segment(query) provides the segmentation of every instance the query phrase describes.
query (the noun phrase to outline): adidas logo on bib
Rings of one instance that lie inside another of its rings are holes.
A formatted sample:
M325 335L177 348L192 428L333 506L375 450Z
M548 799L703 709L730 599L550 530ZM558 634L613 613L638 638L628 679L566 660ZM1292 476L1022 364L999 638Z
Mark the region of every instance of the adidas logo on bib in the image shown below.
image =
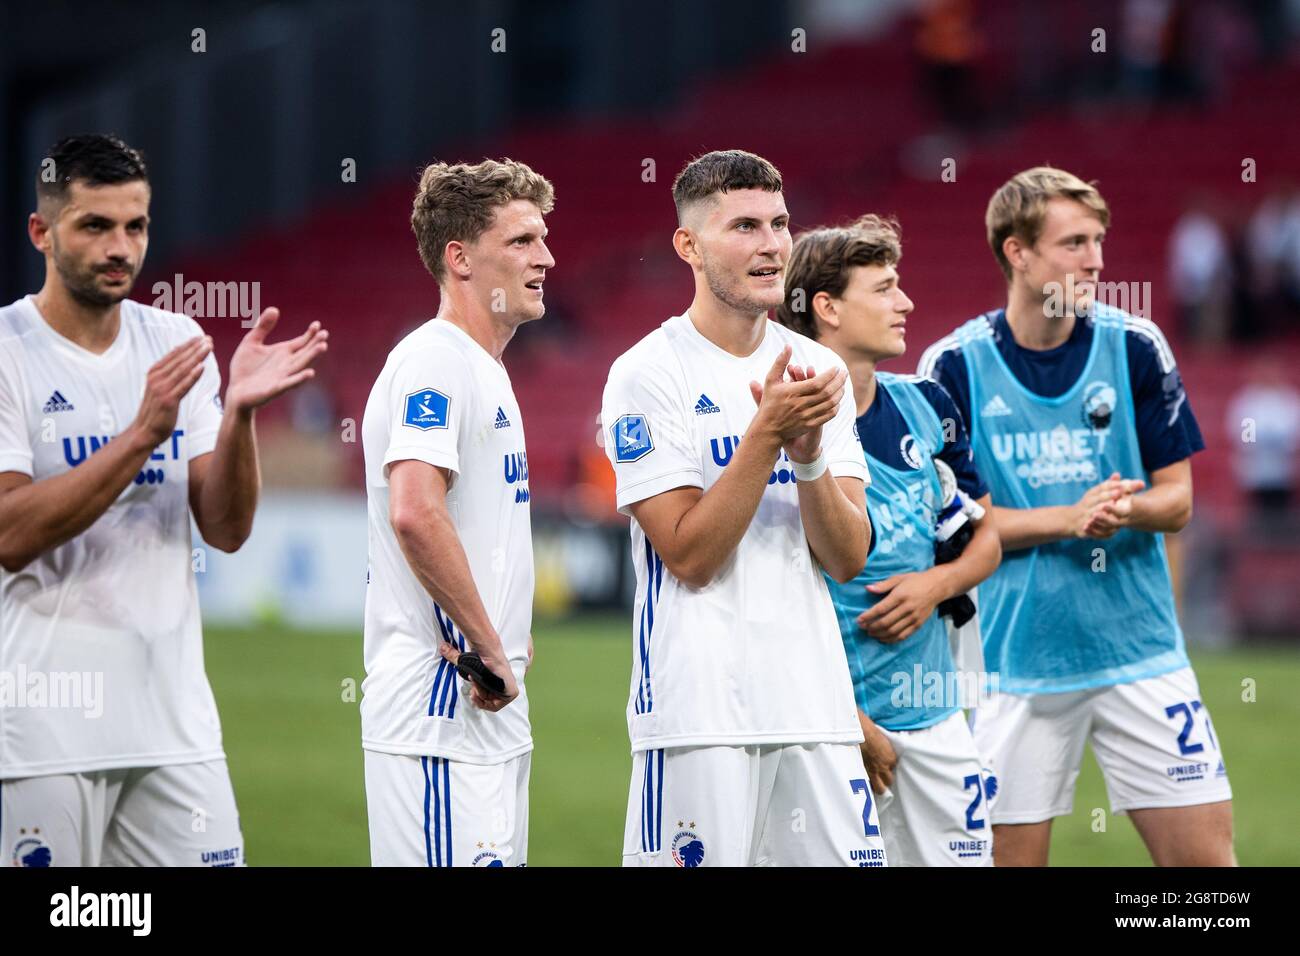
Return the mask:
M981 411L981 417L992 417L1005 416L1013 414L1011 409L1006 403L1000 395L994 395L985 405Z
M500 429L510 427L510 422L501 407L498 407L498 409L494 424L495 429Z
M56 390L42 408L43 413L50 413L74 410L74 406L64 397L60 391Z

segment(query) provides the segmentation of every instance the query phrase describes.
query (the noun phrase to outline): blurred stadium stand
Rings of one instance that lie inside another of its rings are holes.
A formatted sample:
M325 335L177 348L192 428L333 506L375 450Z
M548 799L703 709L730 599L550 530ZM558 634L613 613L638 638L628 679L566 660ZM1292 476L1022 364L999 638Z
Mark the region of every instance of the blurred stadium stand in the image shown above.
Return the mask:
M1137 22L1154 7L1117 0L1088 5L1018 2L888 3L867 11L838 1L609 4L595 0L549 3L423 4L390 0L360 8L343 3L216 4L203 56L189 53L190 17L170 14L166 4L144 4L154 17L120 48L151 50L126 68L106 55L33 103L37 62L19 29L4 43L29 53L7 71L6 129L21 131L4 149L5 251L17 248L33 171L49 142L71 130L112 129L148 151L155 178L154 250L135 297L149 302L154 281L260 282L261 304L280 306L288 330L320 318L335 336L316 389L274 408L264 432L268 479L287 487L361 487L360 421L369 389L391 345L437 310L436 289L419 262L407 219L417 171L424 162L507 155L527 162L555 182L558 204L548 223L557 264L547 285L547 318L522 330L505 357L527 418L534 511L582 522L612 515L612 495L595 445L600 394L611 359L691 300L691 276L672 251L671 179L689 157L714 148L743 147L765 155L782 169L796 230L873 211L897 215L904 233L903 284L918 305L909 327L909 354L893 369L910 371L926 346L970 316L1002 304L1002 281L984 240L983 213L989 194L1017 169L1049 162L1096 181L1113 208L1105 282L1151 284L1142 311L1164 329L1174 349L1210 450L1195 459L1199 536L1212 543L1241 527L1244 510L1220 423L1255 351L1265 346L1298 367L1300 338L1293 332L1246 345L1193 341L1179 329L1167 279L1169 236L1194 195L1209 195L1247 215L1287 178L1300 181L1300 126L1290 121L1300 84L1293 27L1278 2L1240 8L1208 2L1156 4L1161 22ZM26 250L4 256L9 300L39 285L38 261ZM1263 580L1253 569L1292 566L1244 545L1231 580ZM206 320L224 365L243 331L236 319ZM506 28L508 55L490 53L490 31ZM357 159L358 183L339 179L344 157ZM807 28L807 54L790 50L794 28ZM1092 52L1095 26L1107 29L1108 53ZM1258 181L1243 182L1242 163L1254 159ZM955 182L941 180L944 160L955 160ZM630 32L643 38L634 48L615 41Z

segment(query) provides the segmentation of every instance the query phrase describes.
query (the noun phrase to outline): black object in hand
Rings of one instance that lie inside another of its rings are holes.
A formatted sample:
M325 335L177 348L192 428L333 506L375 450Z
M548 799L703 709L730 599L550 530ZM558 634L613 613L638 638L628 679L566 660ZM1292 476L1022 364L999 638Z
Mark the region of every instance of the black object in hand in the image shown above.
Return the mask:
M983 509L976 503L969 503L960 491L955 475L948 464L936 456L933 460L940 481L943 507L938 518L935 545L935 565L956 561L973 538L974 528L971 517L977 520L983 516ZM949 617L954 628L961 628L975 616L976 608L969 594L964 593L945 600L937 606L938 615Z
M462 652L459 656L456 666L459 676L471 681L483 690L497 697L506 697L506 685L504 679L489 670L477 653L471 652Z
M944 540L935 540L935 564L941 564L948 563L957 559L973 537L974 529L970 522L963 518L963 523Z
M975 616L976 608L968 593L964 593L945 600L939 604L937 610L940 615L950 617L953 627L958 628L963 626Z

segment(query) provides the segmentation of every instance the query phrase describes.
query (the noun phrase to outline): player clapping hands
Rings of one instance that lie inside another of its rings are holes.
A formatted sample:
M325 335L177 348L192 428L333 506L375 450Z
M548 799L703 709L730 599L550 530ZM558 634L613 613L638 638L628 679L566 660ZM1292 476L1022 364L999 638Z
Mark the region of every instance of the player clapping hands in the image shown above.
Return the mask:
M327 349L328 332L315 320L300 336L271 345L265 341L279 320L279 309L269 308L262 312L254 326L243 339L231 359L226 404L238 410L253 410L314 376L314 370L309 367L312 361Z
M755 421L770 428L781 436L784 449L793 462L808 463L815 459L821 447L822 426L833 419L843 396L847 373L843 368L834 367L818 375L812 366L788 365L793 350L787 345L781 352L762 385L756 382L750 382L750 390L759 408Z
M1081 523L1077 525L1077 537L1103 539L1108 538L1130 523L1133 511L1133 496L1145 488L1145 482L1139 479L1123 479L1119 472L1114 472L1108 479L1089 489L1076 506L1081 516Z

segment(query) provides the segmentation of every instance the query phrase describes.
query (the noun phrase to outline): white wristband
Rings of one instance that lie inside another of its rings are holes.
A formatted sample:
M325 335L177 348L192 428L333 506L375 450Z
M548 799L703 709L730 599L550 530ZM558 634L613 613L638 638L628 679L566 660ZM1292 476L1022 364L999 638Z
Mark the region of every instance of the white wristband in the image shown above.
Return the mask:
M814 481L821 477L827 470L827 463L824 449L819 451L818 457L813 461L806 464L792 461L794 475L797 481L804 482Z

